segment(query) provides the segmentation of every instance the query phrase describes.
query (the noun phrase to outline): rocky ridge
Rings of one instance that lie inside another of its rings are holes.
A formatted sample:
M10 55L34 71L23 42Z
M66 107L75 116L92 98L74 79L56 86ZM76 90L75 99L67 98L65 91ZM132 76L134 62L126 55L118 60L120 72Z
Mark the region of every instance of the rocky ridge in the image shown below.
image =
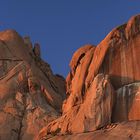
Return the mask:
M16 31L12 30L7 30L0 33L0 140L29 140L34 139L39 130L49 122L55 119L60 115L62 103L65 97L65 80L61 77L53 74L51 70L49 65L41 59L40 54L40 48L39 44L35 44L33 48L33 46L29 38L29 37L22 38Z
M109 140L116 139L139 139L139 130L136 124L139 124L140 116L139 110L140 98L140 63L139 59L140 51L140 15L133 17L125 24L114 29L106 36L104 40L99 43L96 47L92 45L87 45L82 47L75 52L70 63L70 71L66 79L66 87L67 99L63 102L62 113L63 113L61 117L51 122L45 127L41 130L37 139L38 140L55 139L66 140L89 139L87 140L101 139L105 139ZM126 132L130 130L130 134L123 135L123 127L126 131ZM105 127L105 132L101 130ZM124 121L127 123L118 123Z
M131 139L136 140L140 139L139 125L140 121L140 63L139 59L140 51L140 15L138 15L133 17L125 24L114 29L106 36L104 40L96 46L88 44L78 49L73 56L70 63L70 71L66 79L59 75L54 75L48 63L44 62L41 58L40 46L39 43L32 44L29 37L27 36L23 38L15 30L7 30L0 33L0 113L0 140L48 140L46 139L53 140L95 140L129 140Z

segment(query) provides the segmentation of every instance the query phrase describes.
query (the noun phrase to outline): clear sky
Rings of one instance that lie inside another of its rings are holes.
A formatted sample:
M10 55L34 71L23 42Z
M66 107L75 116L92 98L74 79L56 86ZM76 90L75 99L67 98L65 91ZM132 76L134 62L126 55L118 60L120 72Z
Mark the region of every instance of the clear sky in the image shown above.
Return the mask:
M54 73L58 73L66 76L69 70L69 63L73 53L81 46L87 44L93 44L97 45L107 34L109 32L115 27L124 23L132 16L140 13L140 0L1 0L0 7L0 30L8 29L10 28L14 29L18 32L23 36L28 35L30 36L33 42L39 42L41 46L41 51L43 59L49 63L53 69Z

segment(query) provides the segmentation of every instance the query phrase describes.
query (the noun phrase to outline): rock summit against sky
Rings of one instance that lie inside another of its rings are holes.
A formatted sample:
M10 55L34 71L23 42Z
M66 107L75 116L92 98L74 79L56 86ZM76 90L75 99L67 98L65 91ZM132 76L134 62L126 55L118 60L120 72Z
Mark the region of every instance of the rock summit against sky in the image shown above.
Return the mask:
M38 43L32 44L29 37L21 37L15 30L7 30L0 33L0 140L83 140L128 140L132 139L136 140L140 139L140 60L140 15L138 15L133 17L126 23L114 29L96 46L88 44L78 49L74 54L69 65L70 65L70 72L65 80L61 75L54 75L48 63L44 62L41 58L40 46Z

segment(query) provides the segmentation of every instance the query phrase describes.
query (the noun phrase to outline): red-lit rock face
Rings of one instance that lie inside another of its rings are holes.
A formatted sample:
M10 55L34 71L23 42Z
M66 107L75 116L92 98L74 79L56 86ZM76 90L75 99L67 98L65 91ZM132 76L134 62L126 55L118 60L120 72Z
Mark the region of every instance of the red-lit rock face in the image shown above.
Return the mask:
M67 104L66 102L63 106L63 113L65 112L75 105L78 104L82 103L82 97L84 94L86 89L85 80L86 82L86 77L88 73L88 69L90 65L92 57L93 57L93 52L94 54L95 47L90 45L87 45L81 48L77 51L75 53L70 63L71 71L68 76L66 80L67 82L67 96L68 94L69 98L67 98Z
M8 30L0 33L0 140L32 140L42 127L46 125L49 122L57 118L61 109L62 103L65 96L65 81L62 77L54 76L48 64L43 61L39 56L39 52L38 47L35 47L33 52L32 48L29 38L23 40L18 34L18 33L12 30Z
M83 103L76 104L75 106L71 106L71 100L67 100L65 104L65 106L69 105L72 107L68 109L70 110L65 111L65 112L62 117L59 118L49 124L48 127L44 128L40 133L40 140L43 136L44 138L44 131L46 136L47 133L49 138L50 137L49 134L55 133L59 133L66 134L66 133L70 134L75 133L79 133L91 131L98 129L106 125L111 123L111 119L113 103L113 98L114 92L110 83L108 80L108 77L101 74L96 76L88 91L87 91L83 97Z
M8 30L0 33L0 140L44 140L48 139L57 140L75 140L88 140L96 139L101 140L109 140L120 139L118 140L140 139L139 133L139 127L140 113L140 63L139 59L140 51L140 16L136 16L129 19L128 23L116 28L106 36L104 40L96 46L90 45L83 46L75 52L70 63L70 71L66 79L66 92L65 87L65 79L59 75L54 75L51 70L49 65L40 58L40 48L39 44L32 45L29 37L22 38L18 33L12 30ZM127 123L118 123L123 121ZM65 91L67 98L65 99ZM60 112L62 112L62 116L60 116ZM115 122L116 124L111 124Z
M132 17L128 22L128 23L118 27L108 34L106 38L99 44L95 50L90 67L89 66L89 71L93 71L87 76L88 81L90 82L98 72L99 73L109 74L111 79L111 82L115 89L116 89L124 85L131 83L135 81L139 81L140 79L140 74L139 70L140 66L139 58L140 50L139 43L140 45L140 33L139 35L140 29L139 30L140 20L140 16L135 16L137 17Z
M113 39L108 43L111 43L107 45L110 45L105 55L105 57L99 71L110 75L111 81L115 89L117 89L122 86L140 80L140 74L139 70L140 66L139 58L140 50L139 43L140 45L140 35L138 34L135 35L130 38L129 40L125 39L126 37L125 30L121 32L120 31L119 38L118 40ZM124 32L125 37L122 40L121 36L123 33Z
M134 131L139 133L138 129L134 127L140 122L135 121L140 119L140 104L139 100L140 96L140 63L139 59L140 51L140 16L136 16L129 19L128 23L116 28L106 36L106 38L96 47L89 45L82 47L75 52L70 63L70 72L67 77L66 81L67 87L67 99L63 103L62 113L63 113L61 117L50 123L45 128L41 130L37 140L41 140L41 138L47 139L47 138L64 140L66 139L75 140L79 139L84 140L92 140L93 138L98 139L105 139L109 140L120 139L125 139L127 140L134 137L132 133ZM118 124L116 128L112 125L108 125L113 122L129 121L134 120L133 124L129 122L125 124ZM104 135L102 130L96 132L89 133L92 131L94 130L100 129L108 124L107 131ZM120 131L124 129L128 132L123 138L124 131ZM66 134L66 136L60 136L54 137L54 135L62 135ZM140 139L139 135L137 135L136 138ZM131 127L131 130L129 134L129 127ZM83 134L84 132L89 132L85 134ZM81 134L75 134L80 132Z
M51 138L49 139L52 140L132 140L130 139L139 140L140 138L140 121L131 121L133 122L129 121L131 122L125 122L116 124L112 124L105 127L100 130L94 131L87 133L83 133L67 135L55 135Z

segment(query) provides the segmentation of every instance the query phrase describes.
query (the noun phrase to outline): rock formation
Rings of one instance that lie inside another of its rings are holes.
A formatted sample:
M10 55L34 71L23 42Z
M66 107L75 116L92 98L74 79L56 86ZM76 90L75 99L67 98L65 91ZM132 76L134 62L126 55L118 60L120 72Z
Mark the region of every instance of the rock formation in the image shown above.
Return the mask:
M115 124L107 125L107 126L102 128L99 130L86 133L82 133L69 135L55 135L51 138L48 140L139 140L140 138L140 121L132 121L128 122L123 122Z
M138 126L140 118L140 61L139 62L140 49L139 45L140 43L140 15L133 17L125 24L116 28L106 36L106 38L100 43L96 47L92 45L87 45L77 50L74 54L70 63L70 71L66 79L66 91L67 97L65 101L64 99L62 110L62 116L55 120L51 122L45 127L41 130L36 140L44 140L48 139L53 140L75 140L82 139L80 140L105 139L109 140L116 139L127 139L125 140L134 139L140 139L139 134L139 130ZM119 122L127 121L124 123L119 123ZM126 133L122 130L125 129Z
M14 30L7 30L0 33L0 140L83 140L121 140L140 139L140 133L139 129L140 119L140 63L139 59L140 51L140 15L133 17L125 24L114 29L106 36L104 40L96 46L88 44L78 49L74 54L70 63L70 71L66 79L59 75L54 75L48 63L44 62L41 58L41 52L39 43L32 44L31 39L27 36L23 38Z
M44 132L48 134L48 137L55 133L59 133L64 134L68 133L69 134L86 132L93 131L102 127L106 125L111 123L111 119L113 103L113 95L114 93L111 85L109 81L107 76L105 76L102 74L96 76L90 88L87 92L83 98L85 98L84 99L83 103L80 103L73 106L68 110L63 110L63 112L65 112L62 117L59 118L50 123L47 127L42 130L41 134L42 136ZM71 100L67 100L65 104L65 106L69 106L72 101Z
M39 130L49 122L55 119L60 115L62 103L65 97L65 80L61 77L53 74L51 70L49 65L40 58L40 53L39 46L37 43L33 49L32 44L29 37L22 38L16 31L12 30L7 30L0 33L0 140L29 140L34 139L35 135L39 132Z

